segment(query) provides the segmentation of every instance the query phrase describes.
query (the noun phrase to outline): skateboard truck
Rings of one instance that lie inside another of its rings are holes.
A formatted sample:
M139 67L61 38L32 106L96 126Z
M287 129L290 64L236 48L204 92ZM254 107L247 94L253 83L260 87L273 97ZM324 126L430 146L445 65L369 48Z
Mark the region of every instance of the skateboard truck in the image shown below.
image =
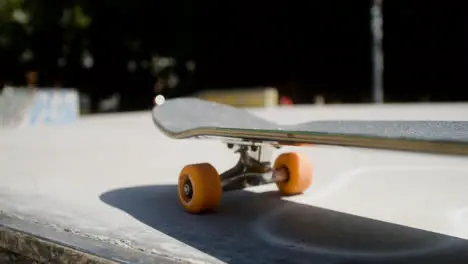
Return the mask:
M238 149L235 152L240 154L239 159L235 166L220 175L223 191L226 191L242 189L251 186L255 186L288 180L288 174L287 169L283 168L277 169L272 168L270 161L263 161L262 158L266 154L262 151L266 150L261 146L254 146L240 145ZM228 144L228 148L234 148L234 144ZM253 156L257 153L256 157Z
M312 169L306 156L295 152L283 153L278 156L272 165L270 161L271 155L271 149L266 144L258 145L247 144L244 143L228 144L229 149L238 148L234 151L239 154L239 159L233 167L220 174L216 170L210 163L201 163L186 165L181 171L179 175L178 188L178 201L187 212L197 214L207 210L211 210L218 206L221 201L222 193L226 191L239 190L251 186L256 186L271 183L276 183L281 195L294 195L299 194L306 190L310 185L312 181Z

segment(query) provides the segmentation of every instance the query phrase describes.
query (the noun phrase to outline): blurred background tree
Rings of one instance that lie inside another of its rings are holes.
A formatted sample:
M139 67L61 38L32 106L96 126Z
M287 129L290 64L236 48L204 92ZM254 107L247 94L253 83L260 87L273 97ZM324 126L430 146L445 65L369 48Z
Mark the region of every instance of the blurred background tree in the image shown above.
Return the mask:
M91 96L94 109L98 101L116 93L120 94L123 111L148 108L156 91L172 96L187 95L201 89L223 89L258 86L276 86L281 94L291 96L296 103L311 103L316 95L324 95L327 102L369 102L372 98L372 79L370 13L372 1L358 1L338 0L328 1L251 3L234 1L214 2L181 0L177 1L158 1L64 0L60 1L32 0L0 0L0 83L25 85L25 72L37 70L39 87L73 87ZM394 102L427 99L441 101L459 101L468 99L464 86L467 80L463 70L467 68L466 47L466 15L461 1L445 1L394 0L383 2L385 70L384 76L385 100Z

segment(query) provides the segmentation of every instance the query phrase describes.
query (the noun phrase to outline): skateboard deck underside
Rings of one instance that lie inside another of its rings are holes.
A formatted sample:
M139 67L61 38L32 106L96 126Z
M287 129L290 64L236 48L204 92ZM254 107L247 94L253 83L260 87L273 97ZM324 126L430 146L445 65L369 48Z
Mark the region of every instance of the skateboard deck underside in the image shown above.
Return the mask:
M283 125L268 121L257 116L246 110L194 98L178 98L167 101L163 104L153 108L152 114L155 125L165 134L169 137L178 139L191 138L220 138L226 141L236 142L241 141L253 143L289 144L293 145L312 144L337 145L354 147L375 148L451 154L459 154L468 155L468 121L354 121L350 120L342 121L314 121L292 125Z

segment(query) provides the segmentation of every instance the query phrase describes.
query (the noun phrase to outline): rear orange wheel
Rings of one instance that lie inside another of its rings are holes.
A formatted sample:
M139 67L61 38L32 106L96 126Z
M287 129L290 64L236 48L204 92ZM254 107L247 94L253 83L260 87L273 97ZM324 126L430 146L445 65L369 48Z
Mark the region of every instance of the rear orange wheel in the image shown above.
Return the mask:
M207 163L202 163L200 164L194 164L185 166L180 173L178 185L178 200L185 211L195 214L216 208L220 203L222 192L222 186L220 176L214 167Z
M286 171L287 175L287 179L276 183L282 195L294 195L302 193L309 188L312 182L312 178L313 170L308 158L305 154L297 153L283 153L276 159L274 165L274 169L282 169Z

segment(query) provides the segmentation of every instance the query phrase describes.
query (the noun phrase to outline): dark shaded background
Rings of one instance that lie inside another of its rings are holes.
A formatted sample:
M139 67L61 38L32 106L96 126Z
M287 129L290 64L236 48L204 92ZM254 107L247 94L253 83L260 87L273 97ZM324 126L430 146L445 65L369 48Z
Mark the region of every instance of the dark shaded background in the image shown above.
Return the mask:
M149 60L153 54L174 57L178 63L175 70L183 82L167 96L187 95L202 89L225 89L258 86L276 86L281 94L291 96L296 103L311 103L315 95L322 94L331 102L353 103L371 101L371 60L370 1L331 0L327 1L187 1L152 1L70 0L66 1L26 0L22 7L30 12L32 18L27 27L4 19L0 21L0 38L8 35L9 43L0 45L0 79L2 83L16 85L25 84L24 75L27 70L39 71L39 86L59 86L74 87L87 94L95 101L116 92L121 93L123 110L147 109L149 100L154 95L153 86L157 78L149 68L142 67L140 62ZM431 101L467 101L465 69L467 62L466 49L465 10L463 1L387 0L384 4L384 42L385 64L384 86L386 102ZM77 6L92 20L88 26L80 26L78 22L63 26L59 23L64 11ZM90 70L82 67L81 58L84 49L91 53L95 64ZM25 62L17 61L26 48L34 53L34 58ZM194 60L196 64L195 74L189 74L183 65L187 60ZM127 69L128 60L135 60L139 65L134 73ZM66 57L67 65L61 68L57 62L59 57Z

